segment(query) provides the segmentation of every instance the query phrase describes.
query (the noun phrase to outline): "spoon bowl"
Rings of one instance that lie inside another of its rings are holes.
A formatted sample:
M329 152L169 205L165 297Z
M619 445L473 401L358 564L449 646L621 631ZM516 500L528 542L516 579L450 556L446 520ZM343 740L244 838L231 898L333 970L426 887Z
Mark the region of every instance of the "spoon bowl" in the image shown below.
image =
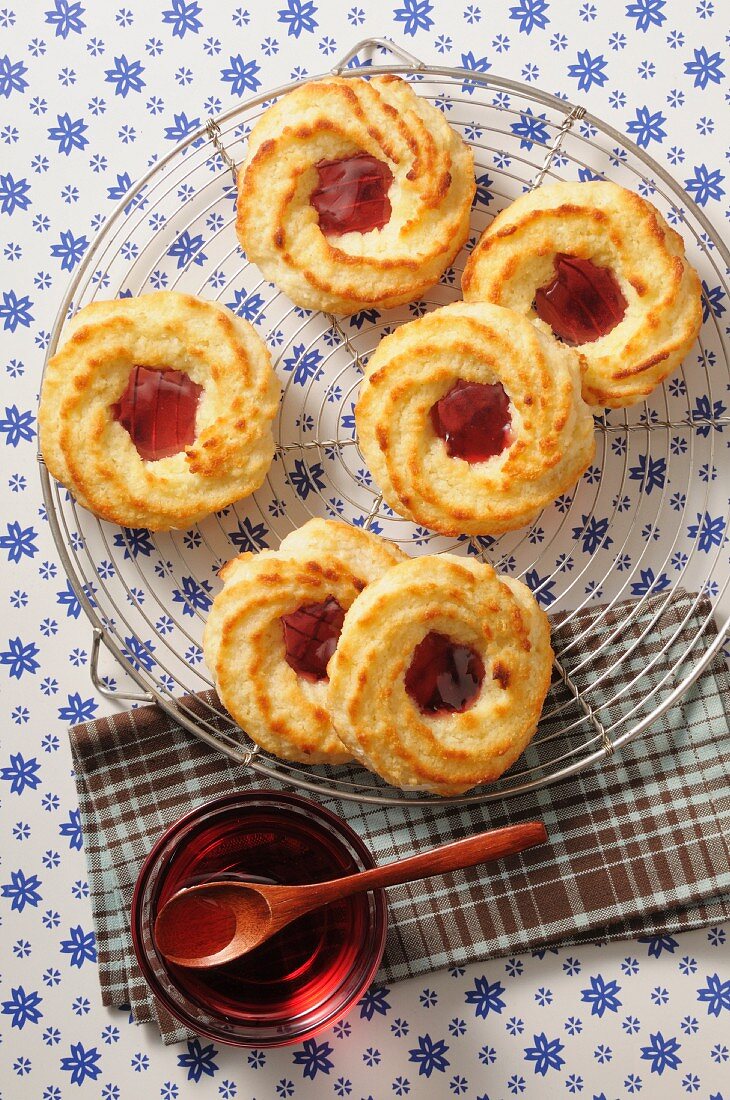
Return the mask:
M273 934L271 906L258 886L223 881L205 883L180 891L170 899L156 920L154 934L158 948L170 963L191 968L204 968L228 962L253 950Z
M208 881L180 890L169 899L158 914L154 926L154 937L158 950L171 963L193 969L204 969L216 967L246 955L300 916L333 902L359 892L404 883L502 858L544 842L548 838L542 822L534 821L489 831L421 853L410 858L326 882L300 886L264 885L242 881Z

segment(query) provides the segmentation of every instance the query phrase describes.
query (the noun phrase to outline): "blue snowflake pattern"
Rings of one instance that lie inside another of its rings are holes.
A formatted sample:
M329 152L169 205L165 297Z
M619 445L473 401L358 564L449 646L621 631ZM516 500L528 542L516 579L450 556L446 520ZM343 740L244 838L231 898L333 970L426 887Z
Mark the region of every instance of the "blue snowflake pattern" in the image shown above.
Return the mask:
M15 92L23 93L28 87L28 83L23 77L29 71L22 61L13 62L7 54L0 58L0 96L8 98Z
M177 268L182 270L192 262L201 267L207 258L202 248L204 242L202 234L192 235L189 230L183 230L167 251L167 255L177 259Z
M239 53L238 55L230 55L229 66L221 70L221 78L223 82L231 85L229 93L241 97L248 91L253 93L262 85L256 74L260 72L260 66L253 60L246 62Z
M559 1053L565 1048L558 1038L549 1041L544 1032L533 1036L534 1045L525 1048L525 1060L534 1063L534 1072L544 1077L550 1069L559 1070L566 1063Z
M58 709L58 714L61 721L74 724L87 721L93 718L98 708L98 703L91 697L83 700L78 691L74 693L69 693L67 697L68 700L67 705L63 706Z
M81 850L83 841L80 816L80 812L77 808L69 812L69 818L67 822L63 822L59 827L59 834L64 837L68 838L69 849Z
M166 139L173 142L180 142L197 129L200 125L200 117L196 116L189 119L185 112L173 113L173 125L164 127L164 134Z
M510 8L510 19L518 21L519 25L519 31L529 36L534 28L545 29L550 22L547 13L549 6L548 0L519 0L518 4Z
M730 1012L730 980L722 981L717 973L707 977L705 986L697 990L697 1000L706 1004L708 1015L719 1016L722 1010Z
M98 1063L101 1056L96 1046L86 1049L81 1042L70 1045L70 1054L61 1059L61 1070L71 1073L70 1084L82 1085L86 1079L96 1080L101 1073L101 1068Z
M21 412L16 404L5 407L5 417L0 420L0 434L5 435L5 443L14 448L18 446L21 441L31 442L36 438L35 421L35 416L31 410Z
M265 319L263 308L265 301L264 297L256 292L250 294L242 288L234 291L234 299L230 302L226 303L227 307L239 316L254 324L261 324Z
M71 229L61 232L59 242L51 246L51 256L61 260L61 269L71 272L80 261L89 246L89 242L84 234L76 239Z
M704 90L710 82L719 84L724 78L725 74L721 67L724 61L718 51L709 55L706 47L694 48L694 60L686 63L684 67L685 73L694 77L694 87Z
M125 98L131 92L141 92L146 85L141 75L144 71L144 67L140 61L129 61L125 55L114 56L114 66L106 71L106 82L115 85L115 95Z
M11 1027L22 1030L26 1023L36 1024L43 1016L43 1012L38 1008L43 999L37 991L26 992L22 985L11 989L11 998L2 1002L2 1014L9 1016Z
M719 318L726 312L726 307L724 304L725 292L721 286L710 287L705 280L702 280L702 285L703 297L702 301L703 315L703 322L706 322L712 315Z
M720 186L726 177L717 169L711 170L703 163L694 167L694 175L684 181L687 192L694 198L698 205L705 207L710 200L720 201L727 192Z
M434 6L427 0L404 0L404 7L394 9L394 21L403 25L403 31L406 35L413 36L420 30L429 31L434 24L434 20L430 16Z
M2 885L2 897L11 899L11 909L22 913L26 906L36 907L42 899L39 889L41 882L36 874L26 876L21 868L15 872L11 872L10 882Z
M15 179L11 173L0 174L0 213L12 216L16 210L27 210L31 204L30 195L30 185L26 178Z
M22 528L18 520L6 524L6 533L0 536L0 549L6 550L8 554L8 561L16 564L20 562L23 557L33 557L39 552L35 541L38 537L37 533L33 527Z
M490 188L494 186L494 182L490 177L486 172L476 178L476 186L475 203L487 206L493 201L494 196Z
M601 1018L606 1011L617 1012L622 1003L617 996L621 988L615 980L606 982L600 974L589 978L591 987L581 990L581 1000L591 1004L591 1014Z
M35 659L40 651L37 645L33 642L24 643L19 637L8 640L8 649L0 652L0 665L8 666L10 678L20 679L26 673L34 675L40 667L40 663Z
M0 318L3 323L3 330L14 333L18 327L29 327L34 318L30 311L33 303L27 295L18 297L13 289L2 293L2 302L0 306Z
M651 113L647 105L636 109L636 118L629 121L626 128L627 133L634 137L639 147L645 148L653 141L661 143L666 136L666 131L662 128L667 120L661 111Z
M301 499L306 500L311 492L315 492L325 488L324 471L320 463L314 463L309 466L301 459L295 459L293 472L288 475L289 479L297 494Z
M181 581L181 588L173 589L173 601L182 604L183 615L193 617L196 611L207 611L213 602L209 594L212 590L212 584L205 579L198 581L194 576L184 576Z
M646 454L639 454L637 465L630 468L629 473L629 479L640 482L640 487L649 497L654 489L663 489L666 479L666 458L662 456L655 459Z
M187 1069L187 1079L196 1083L204 1076L214 1077L219 1068L215 1060L218 1050L213 1044L202 1046L198 1037L187 1041L187 1053L178 1055L178 1065L182 1068Z
M568 71L569 76L578 79L578 90L588 91L594 83L599 87L603 86L608 80L608 75L605 71L607 63L603 55L591 56L588 50L578 51L576 63L569 66Z
M287 35L297 38L304 32L313 33L319 25L314 17L318 11L312 0L287 0L287 7L279 10L277 14L278 22L287 25Z
M581 541L584 554L594 555L600 548L609 548L614 541L608 534L610 523L609 517L598 518L594 516L581 515L581 526L573 528L573 539Z
M48 135L50 140L58 143L57 152L68 157L74 149L84 149L89 143L89 139L85 136L88 126L81 117L72 120L69 113L57 114L57 125L48 128Z
M666 20L666 16L662 12L667 0L636 0L636 2L626 5L626 15L636 21L636 31L647 32L651 26L661 26Z
M650 593L657 594L671 587L671 582L665 571L656 576L651 566L640 570L640 580L631 582L631 596L640 597Z
M203 26L202 21L198 18L202 12L200 4L193 0L189 3L184 0L171 0L173 7L162 12L162 23L172 26L172 37L184 38L187 33L197 34Z
M10 764L0 770L0 779L10 783L10 793L21 795L26 789L35 790L39 785L41 780L39 775L40 765L36 757L31 757L26 760L20 752L10 755Z
M369 1021L377 1014L386 1016L390 1008L390 1004L387 998L389 991L388 987L371 987L358 1002L360 1009L360 1017Z
M329 1074L334 1065L330 1057L333 1052L332 1046L327 1042L318 1043L313 1039L309 1039L304 1042L302 1049L295 1051L293 1058L293 1064L303 1066L302 1073L304 1078L315 1079L318 1073Z
M70 33L81 34L86 27L82 17L85 11L80 2L72 2L72 0L55 0L54 8L45 12L45 22L55 28L54 32L56 37L66 39Z
M486 73L492 67L486 57L476 58L472 50L461 54L461 67L470 71ZM476 85L473 80L466 80L461 86L462 92L472 95Z
M716 547L721 546L724 540L725 534L726 521L724 516L713 517L706 510L704 514L697 513L697 523L688 525L688 537L697 541L697 548L700 552L709 553Z
M228 532L228 537L239 553L252 552L269 548L267 537L269 533L268 529L263 522L255 523L248 517L244 517L243 521L238 520L237 529Z
M547 126L547 117L544 113L540 115L534 115L530 107L521 113L519 122L510 123L510 128L514 134L520 138L520 149L532 150L534 143L547 144L550 135Z
M682 1062L677 1052L681 1049L681 1045L676 1038L672 1037L665 1039L661 1031L650 1035L650 1044L641 1047L641 1058L650 1062L650 1071L661 1076L666 1069L676 1070Z
M148 557L153 553L155 549L151 534L146 528L139 528L133 529L122 527L120 532L114 534L114 545L124 549L123 555L124 559L136 558L141 555Z
M62 954L68 954L71 967L81 968L86 961L95 962L97 957L95 936L92 931L86 932L79 925L69 930L69 939L61 941L60 950Z
M474 1005L475 1016L485 1018L491 1012L501 1014L505 1006L505 1002L502 996L505 990L501 982L490 983L486 976L475 978L474 989L466 992L465 997L466 1003Z
M418 1047L409 1050L409 1060L418 1064L420 1075L430 1078L434 1071L445 1072L451 1063L445 1056L450 1047L442 1040L432 1040L429 1034L418 1037Z
M318 376L323 359L322 355L317 348L307 349L305 344L300 344L293 347L291 356L284 359L283 369L288 372L293 372L293 381L295 385L304 386L310 379Z

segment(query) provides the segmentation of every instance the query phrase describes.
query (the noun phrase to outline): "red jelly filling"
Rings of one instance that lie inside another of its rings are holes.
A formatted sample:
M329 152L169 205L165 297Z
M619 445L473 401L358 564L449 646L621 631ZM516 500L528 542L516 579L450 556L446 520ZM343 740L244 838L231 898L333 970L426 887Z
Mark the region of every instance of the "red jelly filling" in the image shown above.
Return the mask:
M612 331L623 319L627 306L626 300L612 272L607 268L598 266L586 259L560 254L555 259L555 277L549 284L537 290L535 297L535 309L539 317L551 327L555 335L572 346L592 342Z
M437 435L445 441L448 454L454 457L459 457L471 463L483 461L500 453L511 443L511 416L509 399L501 383L487 384L459 381L431 409L432 424Z
M387 164L367 154L360 154L331 161L321 161L316 166L319 178L318 185L311 194L310 201L318 214L320 227L325 236L338 236L355 231L364 233L381 228L388 223L391 215L391 205L387 195L394 176Z
M431 631L415 648L405 679L406 691L423 714L434 714L465 711L471 707L479 694L485 674L484 665L478 653L469 647L453 642L447 635Z
M294 612L281 617L283 629L287 663L300 676L307 680L314 682L327 678L327 665L337 646L344 619L345 612L334 597L329 596L323 603L304 605Z
M128 432L141 458L148 461L155 461L179 453L195 440L195 424L198 402L203 389L184 372L153 369L137 365L130 372L127 385L119 401L111 406L112 415Z

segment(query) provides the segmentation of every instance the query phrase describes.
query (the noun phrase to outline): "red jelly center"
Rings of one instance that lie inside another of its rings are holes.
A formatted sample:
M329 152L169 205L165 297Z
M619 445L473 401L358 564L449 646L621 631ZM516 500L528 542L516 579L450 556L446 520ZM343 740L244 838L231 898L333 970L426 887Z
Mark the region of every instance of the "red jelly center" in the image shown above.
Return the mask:
M560 254L555 259L555 277L549 284L537 290L535 297L535 309L539 317L551 327L555 335L572 346L592 342L612 331L623 319L627 306L626 300L612 272L607 268L596 265L589 260Z
M483 461L501 453L511 442L511 416L509 399L501 383L487 384L459 381L431 409L432 424L437 435L445 441L447 451L450 456L459 457L471 463Z
M423 714L434 714L465 711L471 707L479 694L485 673L484 665L478 653L469 647L452 641L447 635L431 631L415 648L405 679L406 691Z
M360 154L331 161L321 161L316 166L319 178L318 184L309 200L319 215L319 227L326 236L338 236L355 231L364 233L381 228L388 223L391 215L391 205L387 195L394 176L387 164L367 154Z
M330 596L322 603L304 605L294 612L281 617L283 629L287 663L300 676L312 682L327 679L327 665L337 646L344 619L344 611L335 598Z
M202 387L191 380L185 372L151 369L137 364L130 373L127 385L119 401L111 406L112 415L128 432L141 458L148 461L155 461L179 453L194 441L196 413Z

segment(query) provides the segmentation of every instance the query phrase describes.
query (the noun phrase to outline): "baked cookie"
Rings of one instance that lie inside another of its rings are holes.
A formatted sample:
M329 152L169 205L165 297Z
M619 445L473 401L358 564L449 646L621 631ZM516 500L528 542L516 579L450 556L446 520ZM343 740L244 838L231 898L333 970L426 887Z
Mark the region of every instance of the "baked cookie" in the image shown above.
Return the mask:
M185 527L255 491L262 484L275 452L270 426L278 407L279 388L267 349L250 324L221 305L179 293L163 292L91 304L82 309L65 328L63 344L46 366L39 409L40 447L50 473L73 492L79 503L101 517L125 526L162 530Z
M370 79L333 77L304 84L281 98L262 115L249 137L247 155L238 175L237 234L249 259L299 306L348 315L368 306L388 307L413 300L440 278L466 240L475 185L472 150L448 124L442 112L414 93L410 85L396 76L384 75Z
M593 458L595 446L592 414L581 398L581 356L544 336L522 315L485 303L454 303L406 324L384 338L370 358L355 412L360 447L386 502L397 512L442 534L494 535L529 524L545 506L578 480Z
M550 683L552 656L548 621L528 589L518 581L497 575L489 564L446 554L413 559L395 566L362 592L347 612L336 652L329 666L329 706L338 734L356 758L396 787L456 796L480 783L496 780L518 758L533 736Z
M363 588L405 557L396 547L372 534L336 521L313 519L283 541L278 551L244 554L227 563L220 572L225 585L211 606L204 633L203 652L222 702L237 723L265 750L290 761L337 764L351 758L333 728L327 704L327 673L346 611Z
M698 335L702 320L700 279L685 257L684 242L649 201L611 182L560 183L544 185L520 197L495 218L472 252L463 275L462 290L466 301L489 301L512 309L529 318L545 335L579 347L587 363L583 386L584 399L592 406L618 408L639 402L680 365Z

